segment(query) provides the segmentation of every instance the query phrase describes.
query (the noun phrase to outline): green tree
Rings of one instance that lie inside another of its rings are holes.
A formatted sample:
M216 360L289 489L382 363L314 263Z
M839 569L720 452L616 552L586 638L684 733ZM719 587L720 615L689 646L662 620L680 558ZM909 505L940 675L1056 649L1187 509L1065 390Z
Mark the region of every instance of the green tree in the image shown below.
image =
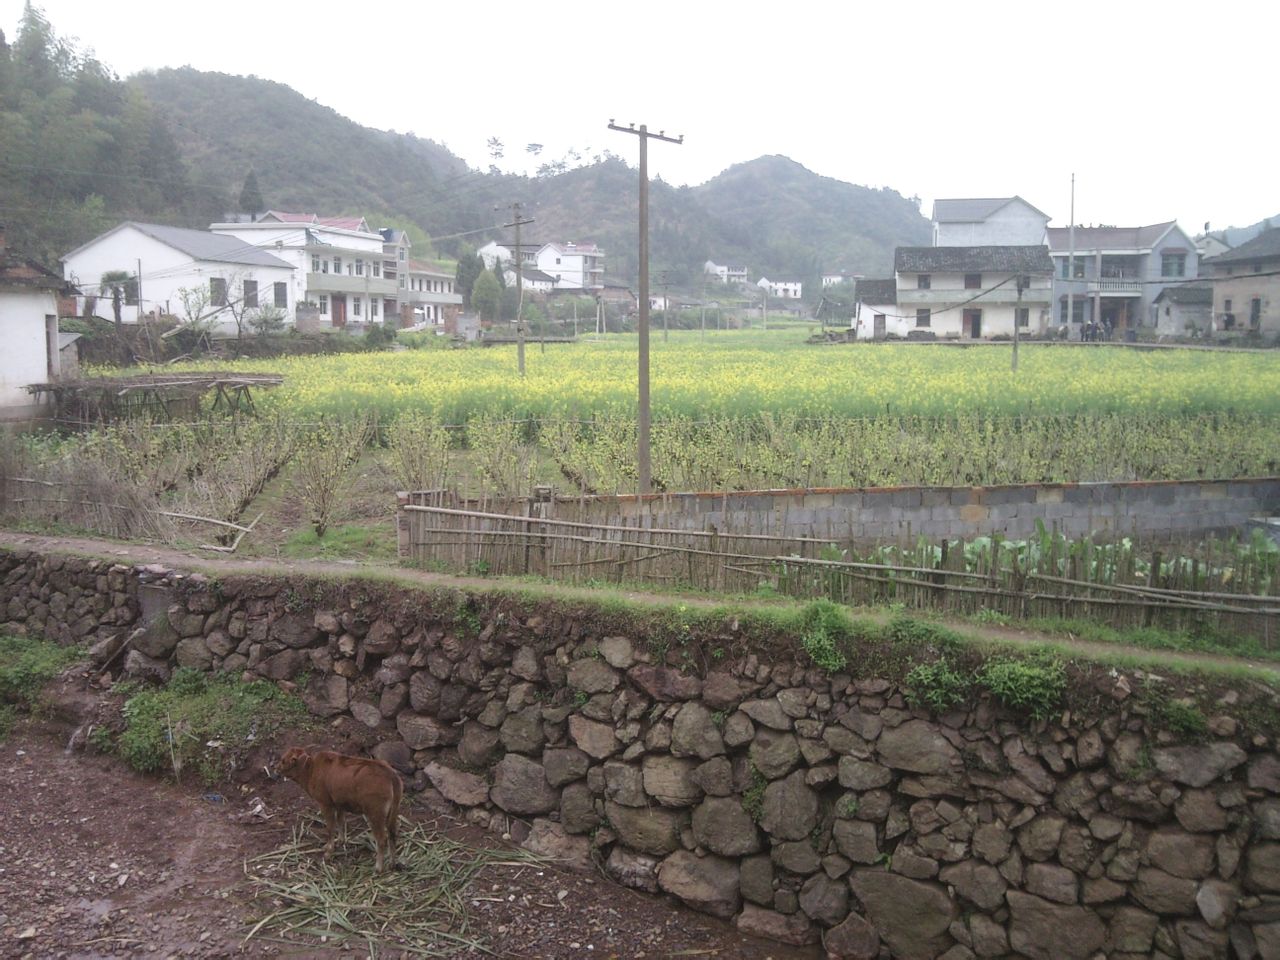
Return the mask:
M486 272L483 259L473 250L466 250L459 255L457 269L455 276L457 291L463 298L464 306L470 310L472 304L472 291L478 277Z
M259 187L255 170L251 167L246 176L239 197L239 209L241 213L254 214L261 212L266 208Z
M475 281L471 294L471 305L480 315L482 320L497 320L500 311L502 299L502 291L491 271L483 270Z
M493 273L498 283L500 288L505 289L507 285L505 275L505 271L504 266L500 258L496 258L494 264L493 269Z

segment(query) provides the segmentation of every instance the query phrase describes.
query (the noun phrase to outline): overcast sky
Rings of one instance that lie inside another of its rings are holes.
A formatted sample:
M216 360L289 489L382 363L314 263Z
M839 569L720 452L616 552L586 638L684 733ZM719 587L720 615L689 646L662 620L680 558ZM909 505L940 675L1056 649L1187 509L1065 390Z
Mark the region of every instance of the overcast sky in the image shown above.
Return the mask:
M1246 224L1280 212L1276 62L1280 49L1280 4L1263 0L1009 2L898 2L701 0L548 4L507 0L296 4L226 0L215 5L91 0L45 0L41 5L58 34L74 37L120 75L168 66L253 75L281 82L365 126L406 131L442 142L474 166L488 166L487 139L504 140L503 170L529 170L574 148L586 156L608 149L636 163L637 139L605 129L610 118L685 135L685 145L651 144L650 171L672 183L701 183L733 164L765 154L786 154L821 175L921 196L926 217L935 197L1020 195L1062 224L1069 222L1071 172L1077 174L1076 218L1079 223L1143 224L1177 218L1188 232ZM0 0L0 27L12 41L23 0ZM537 158L525 151L531 142L544 145Z

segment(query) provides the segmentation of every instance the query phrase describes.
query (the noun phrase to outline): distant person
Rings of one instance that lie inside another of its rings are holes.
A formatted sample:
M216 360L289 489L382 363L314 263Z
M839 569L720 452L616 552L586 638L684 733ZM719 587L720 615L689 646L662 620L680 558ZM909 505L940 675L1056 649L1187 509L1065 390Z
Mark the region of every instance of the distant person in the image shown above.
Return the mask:
M1103 323L1103 340L1110 341L1112 337L1113 325L1111 318L1104 318Z

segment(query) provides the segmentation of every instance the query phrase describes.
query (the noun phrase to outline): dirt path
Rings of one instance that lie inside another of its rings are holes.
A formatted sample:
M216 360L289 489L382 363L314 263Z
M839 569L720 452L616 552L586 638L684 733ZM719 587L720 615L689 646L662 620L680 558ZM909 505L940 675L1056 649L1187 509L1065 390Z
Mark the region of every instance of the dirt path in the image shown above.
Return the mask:
M187 552L156 545L73 537L53 537L0 530L0 547L69 552L133 564L159 563L179 569L198 569L213 575L240 573L267 574L285 572L306 575L352 576L356 574L388 577L404 582L487 591L503 588L503 580L456 576L403 567L351 562L284 559L229 558L204 552ZM1260 680L1280 686L1280 662L1205 653L1169 651L1143 647L1085 641L1068 635L1048 634L1011 627L960 621L949 624L964 635L1018 646L1033 647L1051 644L1085 658L1103 660L1123 656L1176 669L1249 668ZM725 606L726 601L697 595L656 594L631 590L612 590L609 597L652 606L668 606L675 602L697 607ZM518 588L579 601L600 600L605 591L598 589L520 581ZM734 599L731 605L742 608L789 606L797 602L785 599L772 601ZM887 613L859 610L860 615L888 620Z
M311 808L293 784L268 781L263 775L213 791L168 783L134 774L113 758L63 750L60 730L25 722L0 748L0 871L0 958L209 957L244 956L354 958L369 955L360 945L295 947L258 940L243 944L250 923L266 911L244 877L244 860L282 846L298 818ZM684 909L667 900L630 891L597 876L551 868L490 866L472 887L471 930L502 958L651 958L685 956L755 960L816 960L820 948L798 949L742 936L726 923ZM448 817L412 806L405 815L468 845L496 846L497 839ZM251 803L260 797L272 819L263 821L250 815ZM393 951L379 951L379 958L399 956ZM455 956L483 956L469 950Z

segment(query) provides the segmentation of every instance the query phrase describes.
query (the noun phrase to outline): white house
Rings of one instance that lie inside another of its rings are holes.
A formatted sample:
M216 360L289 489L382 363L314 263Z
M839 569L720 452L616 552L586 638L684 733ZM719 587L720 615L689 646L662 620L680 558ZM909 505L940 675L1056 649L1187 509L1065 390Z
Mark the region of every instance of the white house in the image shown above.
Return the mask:
M82 313L89 299L100 292L102 275L117 271L128 274L121 311L122 322L137 323L141 316L167 314L185 318L184 295L193 310L199 303L201 317L216 317L221 327L234 329L234 312L243 317L265 307L291 314L299 296L294 267L270 251L236 238L198 230L126 221L62 257L64 278L84 292L76 313ZM98 297L95 314L111 319L115 318L109 298Z
M968 198L940 199L935 201L932 218L934 246L943 247L1009 245L1038 245L1046 243L1046 231L1050 217L1018 196L1000 198Z
M522 267L519 279L515 269L511 267L504 270L504 279L508 287L515 287L519 281L526 292L545 294L552 292L556 285L555 278L533 267Z
M795 279L789 279L771 280L763 276L756 284L759 288L767 291L769 296L782 299L802 299L802 281Z
M60 375L57 295L67 289L67 284L56 274L7 250L4 229L0 225L0 333L4 348L0 355L0 420L25 418L39 413L41 408L25 388L29 384L46 382L56 379Z
M747 267L743 265L722 265L708 259L704 265L704 273L709 276L713 276L726 285L747 283L748 279Z
M604 252L594 244L558 243L546 243L537 251L535 259L536 268L546 274L555 278L556 289L598 289L603 286L604 268Z
M884 339L887 334L905 338L914 325L914 316L908 319L897 309L897 285L894 277L877 279L857 279L855 287L855 301L854 312L850 325L856 339Z
M254 222L227 222L211 224L210 230L216 235L237 238L262 250L267 250L294 268L289 304L308 303L318 307L320 329L344 328L349 323L381 323L386 316L398 317L402 291L407 290L408 277L403 265L407 263L410 244L402 231L388 230L385 234L371 229L363 217L320 217L316 215L269 211Z
M448 319L455 318L461 308L463 298L455 290L456 276L429 262L409 259L407 263L408 286L401 296L412 311L413 322L421 321L442 327Z
M900 247L895 250L896 314L908 320L915 318L910 330L926 330L940 338L989 339L998 336L1012 336L1016 327L1020 333L1042 335L1048 328L1053 290L1053 264L1046 245L990 245L953 247Z
M855 281L858 277L844 271L822 274L821 279L822 286L824 290L838 285Z
M482 259L487 269L492 270L495 262L501 261L504 265L514 263L513 249L512 245L504 245L493 240L478 249L477 253ZM538 248L525 244L521 244L522 250L521 257L522 263L527 266L536 265Z

